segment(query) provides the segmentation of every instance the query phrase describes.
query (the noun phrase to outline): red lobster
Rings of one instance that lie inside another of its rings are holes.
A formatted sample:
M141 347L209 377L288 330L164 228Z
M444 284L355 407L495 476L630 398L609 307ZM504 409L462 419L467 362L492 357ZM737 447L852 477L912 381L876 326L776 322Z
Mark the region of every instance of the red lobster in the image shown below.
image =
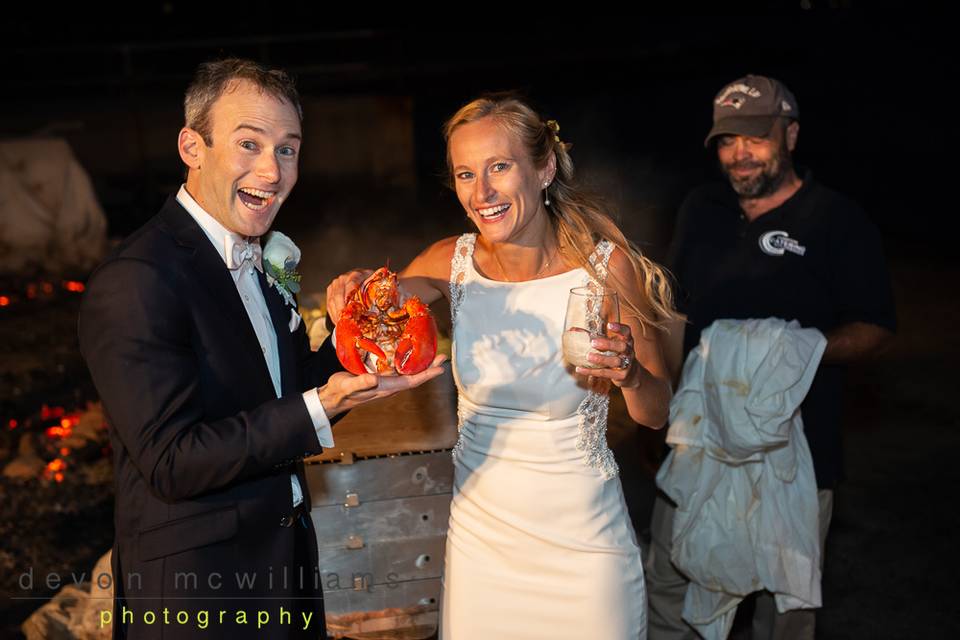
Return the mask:
M427 368L434 358L437 348L437 327L429 308L414 295L400 305L397 274L384 267L377 270L350 294L336 327L336 350L338 358L346 369L356 375L367 373L390 374L394 372L404 375L417 373Z

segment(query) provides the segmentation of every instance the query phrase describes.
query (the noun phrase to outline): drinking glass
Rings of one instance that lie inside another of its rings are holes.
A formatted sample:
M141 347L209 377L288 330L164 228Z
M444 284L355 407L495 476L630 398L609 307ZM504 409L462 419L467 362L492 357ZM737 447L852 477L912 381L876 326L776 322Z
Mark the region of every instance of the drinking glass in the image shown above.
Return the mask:
M591 347L591 339L598 337L607 337L607 323L619 322L619 304L617 292L608 288L591 286L571 288L567 304L562 341L562 347L564 358L569 364L587 368L602 368L602 366L589 361L588 356L591 352L603 355L615 355L614 352L597 350Z

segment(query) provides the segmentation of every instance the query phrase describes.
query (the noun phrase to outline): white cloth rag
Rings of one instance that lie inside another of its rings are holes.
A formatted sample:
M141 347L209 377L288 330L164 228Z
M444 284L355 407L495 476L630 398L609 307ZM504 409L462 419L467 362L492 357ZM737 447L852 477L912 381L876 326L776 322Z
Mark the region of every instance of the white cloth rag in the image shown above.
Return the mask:
M686 360L679 389L672 402L667 440L672 449L657 475L658 486L676 503L671 560L691 581L685 597L683 616L706 640L722 640L728 636L739 601L752 592L765 589L775 594L778 611L821 606L817 491L811 455L803 431L800 406L812 382L827 341L817 329L804 329L795 321L772 319L718 320L702 332L700 342Z

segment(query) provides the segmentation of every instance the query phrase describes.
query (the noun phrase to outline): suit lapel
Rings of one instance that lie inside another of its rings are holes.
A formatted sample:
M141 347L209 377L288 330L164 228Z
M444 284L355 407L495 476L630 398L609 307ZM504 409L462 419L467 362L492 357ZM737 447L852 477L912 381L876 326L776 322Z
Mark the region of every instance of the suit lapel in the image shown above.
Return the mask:
M269 285L265 275L258 271L257 275L261 290L266 301L276 335L281 377L281 395L284 396L298 392L297 365L294 356L291 331L289 330L290 312L291 307L287 306L280 294L275 288Z
M191 257L191 277L203 286L210 299L221 309L223 331L232 333L237 345L236 358L246 360L243 370L261 373L257 377L258 386L268 393L268 397L275 397L272 381L256 335L233 279L222 258L198 224L172 196L161 213L179 244L193 249Z
M257 271L260 286L269 309L277 339L278 354L280 362L282 396L294 395L300 392L298 369L294 354L293 339L293 332L289 331L290 308L275 287L270 286L265 275ZM307 480L305 474L305 467L302 460L298 460L295 465L295 473L298 479L307 511L311 511L312 501Z

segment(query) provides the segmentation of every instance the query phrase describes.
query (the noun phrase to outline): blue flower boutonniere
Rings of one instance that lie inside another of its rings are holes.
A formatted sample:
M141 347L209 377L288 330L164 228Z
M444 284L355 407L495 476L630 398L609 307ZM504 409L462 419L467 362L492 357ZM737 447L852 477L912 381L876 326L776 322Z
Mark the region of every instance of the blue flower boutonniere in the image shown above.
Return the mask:
M296 270L302 254L299 249L287 235L277 231L272 231L267 237L262 256L264 269L268 283L276 288L289 306L296 307L293 295L299 293L301 276Z

